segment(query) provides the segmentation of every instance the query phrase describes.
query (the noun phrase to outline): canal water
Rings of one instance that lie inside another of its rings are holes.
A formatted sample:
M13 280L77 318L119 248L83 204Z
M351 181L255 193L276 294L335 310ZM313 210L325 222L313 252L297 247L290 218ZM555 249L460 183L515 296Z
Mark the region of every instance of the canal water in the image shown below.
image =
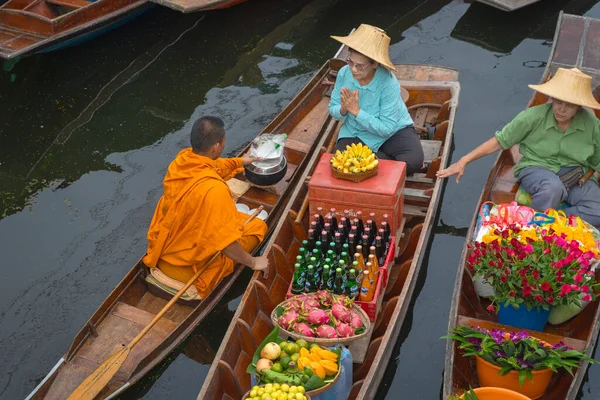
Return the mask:
M252 0L227 10L184 15L157 6L129 24L81 46L4 63L0 73L0 178L0 399L24 398L64 353L82 324L145 251L145 234L162 189L161 182L167 166L180 149L187 146L191 122L203 115L218 115L225 121L229 133L226 152L233 155L270 121L339 47L328 35L342 35L364 22L384 28L392 38L391 57L395 63L429 63L459 68L462 89L455 127L453 161L486 139L523 109L532 94L526 84L537 83L545 67L559 10L600 18L599 0L546 0L510 15L477 3L445 0L373 0L365 3L348 0ZM410 312L386 373L377 398L439 399L442 382L445 332L455 274L466 230L494 157L488 157L470 165L461 183L448 182ZM239 299L220 304L193 336L147 378L124 395L123 399L195 399ZM579 398L589 400L600 398L600 366L591 367ZM243 283L232 290L240 296L244 289Z

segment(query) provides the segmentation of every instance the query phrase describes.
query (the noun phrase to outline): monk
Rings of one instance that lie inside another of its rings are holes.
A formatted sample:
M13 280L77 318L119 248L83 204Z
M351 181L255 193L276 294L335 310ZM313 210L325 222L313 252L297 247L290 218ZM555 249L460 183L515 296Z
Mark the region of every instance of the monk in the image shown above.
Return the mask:
M266 277L269 265L266 255L254 257L249 253L264 239L267 229L265 222L257 218L243 226L249 215L238 211L225 181L243 171L243 166L255 160L249 157L225 159L220 157L225 145L225 131L223 121L217 117L207 116L196 120L191 131L191 147L181 151L170 165L164 181L164 193L157 205L148 234L148 249L143 261L148 268L158 268L170 278L185 283L218 251L223 251L203 272L195 283L199 298L204 299L224 277L232 273L236 263L248 266L252 269L263 271Z

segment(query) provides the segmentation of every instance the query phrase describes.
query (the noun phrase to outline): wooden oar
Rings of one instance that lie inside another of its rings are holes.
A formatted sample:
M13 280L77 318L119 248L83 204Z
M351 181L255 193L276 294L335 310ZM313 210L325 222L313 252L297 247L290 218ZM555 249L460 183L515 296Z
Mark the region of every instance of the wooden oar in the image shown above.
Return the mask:
M187 290L199 277L210 264L223 252L219 251L209 259L179 291L152 320L130 343L121 350L111 356L78 386L66 400L93 400L98 393L102 390L119 369L128 356L132 349L143 337ZM261 206L244 222L244 226L254 219L265 207Z

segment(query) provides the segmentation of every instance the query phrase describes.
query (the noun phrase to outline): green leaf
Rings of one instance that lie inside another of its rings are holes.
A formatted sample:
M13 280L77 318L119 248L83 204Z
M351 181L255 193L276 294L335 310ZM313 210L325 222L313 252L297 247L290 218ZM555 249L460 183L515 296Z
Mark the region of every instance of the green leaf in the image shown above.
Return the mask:
M272 342L281 343L283 340L279 336L280 327L276 325L269 335L267 335L263 341L258 347L253 356L252 363L248 365L246 372L252 375L261 376L256 369L256 364L260 358L260 354L262 350L266 344Z
M321 387L325 386L325 381L322 380L318 375L314 374L304 385L305 391L309 391L321 388Z
M285 309L281 306L277 306L276 311L276 316L279 318L285 311Z
M520 387L522 387L525 381L527 374L526 375L526 370L520 370L518 371L519 379L519 383Z

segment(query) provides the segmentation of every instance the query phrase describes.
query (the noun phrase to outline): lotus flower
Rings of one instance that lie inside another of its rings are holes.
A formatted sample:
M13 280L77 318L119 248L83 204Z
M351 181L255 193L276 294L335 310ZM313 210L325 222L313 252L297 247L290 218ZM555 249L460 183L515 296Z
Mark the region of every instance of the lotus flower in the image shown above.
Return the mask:
M341 304L339 303L334 303L332 306L332 314L334 318L340 321L345 322L350 322L351 317L350 310L349 310Z
M351 318L350 321L350 326L355 330L360 328L363 327L363 323L361 318L359 314L353 311L350 311Z
M324 290L323 290L316 292L316 297L319 301L322 307L330 307L333 301L331 294Z
M322 325L317 328L316 332L318 337L321 338L337 338L337 334L335 329L332 326L328 325Z
M295 331L305 336L310 337L315 337L315 335L311 327L308 325L304 323L299 323L295 325Z
M313 309L308 312L308 313L305 318L305 321L312 325L319 325L326 324L330 321L330 317L327 312L321 309Z
M289 330L289 328L293 328L293 326L296 322L299 316L297 311L292 310L288 310L281 315L278 320L278 324L284 329Z
M355 335L351 326L343 322L338 321L335 328L337 332L339 337L350 337Z

